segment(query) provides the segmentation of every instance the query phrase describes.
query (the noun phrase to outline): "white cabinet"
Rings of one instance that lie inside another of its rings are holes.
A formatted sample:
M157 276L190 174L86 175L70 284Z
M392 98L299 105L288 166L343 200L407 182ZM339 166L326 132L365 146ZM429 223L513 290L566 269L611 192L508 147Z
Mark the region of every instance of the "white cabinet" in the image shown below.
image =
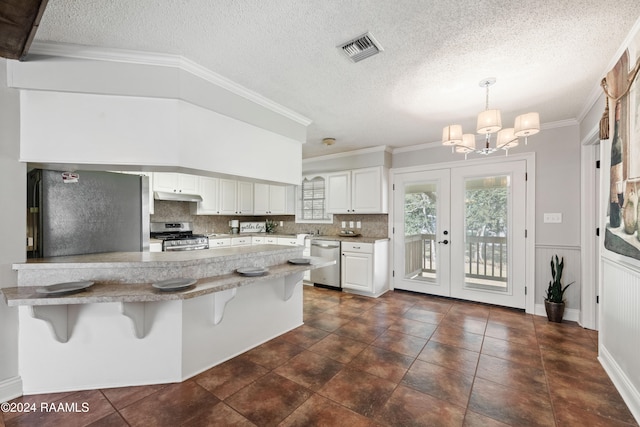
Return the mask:
M209 177L198 177L198 192L202 197L204 201L197 203L196 214L203 215L249 215L253 214L253 183L247 182Z
M254 213L254 183L250 182L241 181L237 181L237 208L238 214L249 215Z
M231 246L238 246L251 245L252 243L252 237L250 236L246 236L244 237L232 237L231 240Z
M373 167L371 168L366 168L327 174L327 212L335 214L348 213L388 213L387 192L387 179L386 170L382 167Z
M233 180L225 179L219 179L219 214L224 215L233 215L237 214L237 181Z
M217 238L211 239L210 237L209 242L209 247L211 248L215 248L226 247L231 246L231 238Z
M254 215L281 215L288 214L295 211L290 200L294 199L294 186L289 186L273 185L261 183L254 183Z
M198 176L178 173L171 173L159 172L153 174L153 187L154 191L159 191L180 193L193 194L197 194L198 190Z
M203 177L199 177L198 189L198 193L202 196L203 200L196 205L196 214L205 215L219 214L219 178Z
M296 238L294 237L289 238L287 237L279 237L277 240L279 245L285 245L294 246L298 246L298 243Z
M356 291L370 295L377 296L385 292L388 288L388 267L389 263L388 256L388 241L383 240L372 243L364 243L342 242L341 273L341 285L343 289Z

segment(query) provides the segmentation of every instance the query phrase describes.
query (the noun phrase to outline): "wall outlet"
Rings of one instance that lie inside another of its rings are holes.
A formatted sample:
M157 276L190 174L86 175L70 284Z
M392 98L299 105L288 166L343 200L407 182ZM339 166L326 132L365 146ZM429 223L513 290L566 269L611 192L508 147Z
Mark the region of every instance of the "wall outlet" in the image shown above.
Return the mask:
M281 226L279 227L283 227L284 223L283 221L280 221L279 225Z
M562 223L562 213L544 213L543 216L543 222L546 223Z
M361 225L361 221L357 221L356 224L356 228L360 229L361 227L362 229Z
M342 229L346 228L346 221L342 221L341 224L341 228L344 228Z

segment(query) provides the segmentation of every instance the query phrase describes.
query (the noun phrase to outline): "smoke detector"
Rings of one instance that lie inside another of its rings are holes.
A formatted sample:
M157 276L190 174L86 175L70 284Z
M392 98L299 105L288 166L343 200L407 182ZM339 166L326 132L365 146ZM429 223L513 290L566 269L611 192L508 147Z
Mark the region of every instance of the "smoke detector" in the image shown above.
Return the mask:
M379 53L383 50L380 44L375 39L371 33L367 32L367 33L340 45L338 47L351 61L355 63Z

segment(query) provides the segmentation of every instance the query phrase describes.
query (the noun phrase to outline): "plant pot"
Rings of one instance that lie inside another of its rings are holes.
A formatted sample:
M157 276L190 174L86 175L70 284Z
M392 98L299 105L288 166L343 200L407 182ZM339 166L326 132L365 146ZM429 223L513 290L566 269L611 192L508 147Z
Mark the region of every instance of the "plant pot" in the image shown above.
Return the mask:
M545 307L547 316L549 321L558 323L562 322L565 306L564 302L559 303L551 302L545 299Z

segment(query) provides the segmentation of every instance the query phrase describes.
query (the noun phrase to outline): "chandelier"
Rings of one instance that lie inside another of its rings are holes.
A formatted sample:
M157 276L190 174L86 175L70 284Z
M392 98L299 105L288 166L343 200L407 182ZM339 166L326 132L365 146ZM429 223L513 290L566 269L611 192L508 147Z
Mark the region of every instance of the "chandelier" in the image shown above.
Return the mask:
M453 147L451 151L465 154L465 160L469 153L475 152L479 154L488 155L493 153L500 149L504 149L507 156L508 150L519 144L518 137L524 137L527 145L527 137L538 133L540 129L538 112L531 112L517 116L513 128L502 129L500 109L489 109L489 87L496 83L496 78L486 78L479 82L479 87L484 87L486 91L485 108L477 117L477 133L485 135L484 145L476 150L475 134L463 134L461 125L450 125L443 128L442 145ZM491 147L491 135L497 132L496 145Z

